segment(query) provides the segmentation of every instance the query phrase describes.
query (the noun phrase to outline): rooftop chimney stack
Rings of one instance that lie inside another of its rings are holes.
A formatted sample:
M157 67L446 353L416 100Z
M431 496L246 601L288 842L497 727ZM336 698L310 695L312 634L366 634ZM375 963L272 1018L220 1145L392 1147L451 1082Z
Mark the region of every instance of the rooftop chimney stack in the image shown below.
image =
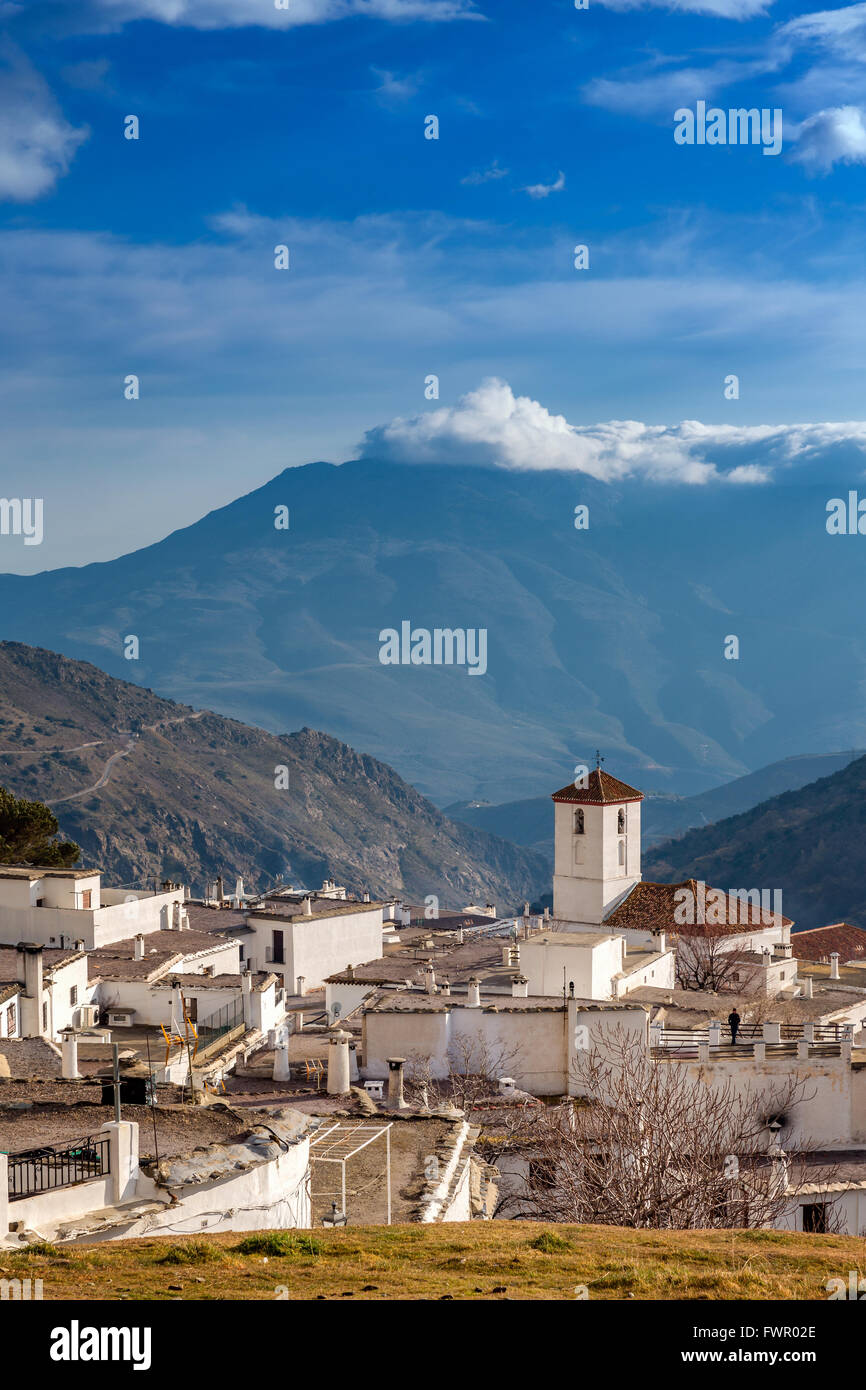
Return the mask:
M303 899L302 908L303 915L312 915L312 904L309 895L308 895Z
M387 1108L397 1110L407 1108L404 1096L404 1072L405 1058L387 1058L389 1070Z
M512 977L512 997L519 998L528 998L528 979L522 975Z
M21 1010L21 1037L42 1037L43 957L43 948L41 944L29 943L19 943L16 950L17 970L17 982L25 988L20 998Z
M144 935L140 933L136 935L134 942L134 960L139 961L144 960Z
M840 955L837 951L830 954L830 971L829 978L835 980L839 980L840 976L839 967Z
M219 906L222 907L224 902L223 880L222 875L218 875L216 882L216 893Z
M478 977L472 976L468 982L468 987L467 1006L473 1008L477 1008L481 1006L480 989L480 982Z
M349 1049L350 1033L341 1030L332 1034L329 1040L327 1079L327 1093L334 1095L344 1095L350 1091L350 1066Z
M813 996L813 978L810 976L806 976L802 982L802 997L811 999Z
M62 1055L61 1074L64 1079L80 1079L80 1073L78 1069L77 1046L77 1038L73 1028L65 1028L61 1034L61 1045Z
M442 980L440 987L440 992L443 996L450 997L450 982L447 980Z
M432 963L429 962L424 965L425 989L428 994L436 994L436 986L435 971Z

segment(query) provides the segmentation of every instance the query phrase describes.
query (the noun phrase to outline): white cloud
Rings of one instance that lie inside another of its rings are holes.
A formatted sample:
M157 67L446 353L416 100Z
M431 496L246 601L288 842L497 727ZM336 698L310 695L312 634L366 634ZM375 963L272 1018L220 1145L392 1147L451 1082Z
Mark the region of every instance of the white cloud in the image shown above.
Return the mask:
M362 454L409 464L471 464L517 470L566 470L585 474L607 482L638 476L657 482L699 484L714 482L753 486L770 480L774 466L803 462L841 443L866 454L866 423L779 426L715 426L687 420L674 427L616 420L590 425L573 425L528 396L515 396L507 382L492 377L462 397L454 407L443 407L408 418L399 418L366 434Z
M60 0L56 6L58 23L79 32L115 32L131 21L147 19L171 25L210 30L251 26L278 29L330 22L354 16L395 21L425 20L439 22L480 17L473 0L291 0L288 9L277 9L272 0ZM44 7L45 0L21 0L4 6L0 0L0 18L37 12Z
M866 163L866 128L863 109L850 105L820 111L800 124L795 133L796 146L792 159L803 164L809 173L828 173L836 163L848 164Z
M375 90L377 96L384 102L400 102L406 100L418 91L419 81L417 77L410 75L400 78L394 73L390 71L372 67L371 71L378 80L379 84Z
M18 202L30 202L50 192L59 177L65 173L78 147L88 136L85 128L76 129L66 121L47 83L25 58L8 47L0 57L0 198Z
M561 191L565 188L565 176L563 172L559 171L557 179L552 183L547 185L542 183L528 186L523 189L530 197L537 200L547 198L550 194Z
M706 15L735 20L744 20L766 13L774 0L598 0L607 8L618 11L623 11L641 8L663 8L671 11Z
M464 177L460 181L462 185L475 186L500 179L508 175L509 170L501 168L495 158L491 165L486 170L474 171Z

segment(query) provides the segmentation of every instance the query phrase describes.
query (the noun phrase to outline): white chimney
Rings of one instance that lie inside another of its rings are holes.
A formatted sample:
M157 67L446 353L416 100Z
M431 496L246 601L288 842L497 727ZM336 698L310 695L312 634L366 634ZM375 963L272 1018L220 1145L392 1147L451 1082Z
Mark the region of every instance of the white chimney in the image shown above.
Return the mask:
M427 994L436 994L436 989L435 971L431 962L424 965L425 986Z
M447 980L442 980L440 986L440 992L443 996L450 997L450 982Z
M288 1081L291 1075L288 1040L277 1041L274 1051L274 1058L272 1076L273 1081Z
M473 1008L480 1007L481 1003L480 992L480 980L476 977L471 977L468 983L468 987L467 1006Z
M386 1104L389 1109L402 1109L406 1107L403 1091L403 1073L405 1062L405 1058L388 1058L389 1076L388 1096Z
M144 934L137 934L134 940L134 960L139 961L144 959Z
M363 900L366 904L370 902L370 896L369 892L365 892L363 896Z
M243 899L244 893L244 882L242 877L238 876L236 879L235 890L235 896L239 902Z
M312 905L310 897L306 896L303 901L302 906L302 911L304 915L312 915Z
M802 997L811 999L813 996L813 978L810 976L806 976L802 981Z
M519 998L528 998L528 979L524 976L520 975L512 977L512 997Z
M836 980L840 979L839 965L840 955L837 951L830 954L830 971L829 978Z
M501 1095L509 1097L513 1096L516 1088L514 1079L510 1077L500 1077L498 1083L498 1088Z
M216 895L219 906L222 906L224 901L223 880L222 875L218 875L216 882Z
M181 905L179 902L175 901L172 906L172 917L171 930L181 930Z
M329 1041L327 1079L327 1093L334 1095L344 1095L350 1091L350 1068L349 1049L350 1033L343 1031L337 1031L331 1035Z
M61 1074L64 1079L80 1079L80 1073L78 1069L77 1048L77 1038L73 1028L65 1028L61 1034L61 1047L62 1055Z

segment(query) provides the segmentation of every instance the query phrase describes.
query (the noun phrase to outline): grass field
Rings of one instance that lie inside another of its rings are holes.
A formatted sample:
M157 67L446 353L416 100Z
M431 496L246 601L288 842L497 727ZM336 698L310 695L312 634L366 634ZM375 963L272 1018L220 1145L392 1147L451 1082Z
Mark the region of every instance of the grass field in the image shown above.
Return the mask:
M863 1239L768 1232L646 1232L606 1227L545 1226L520 1221L461 1225L373 1227L332 1231L238 1234L115 1242L85 1247L35 1245L23 1251L0 1252L0 1278L42 1279L44 1300L306 1299L351 1297L363 1299L627 1299L724 1299L804 1300L827 1299L826 1280L866 1270L866 1243Z

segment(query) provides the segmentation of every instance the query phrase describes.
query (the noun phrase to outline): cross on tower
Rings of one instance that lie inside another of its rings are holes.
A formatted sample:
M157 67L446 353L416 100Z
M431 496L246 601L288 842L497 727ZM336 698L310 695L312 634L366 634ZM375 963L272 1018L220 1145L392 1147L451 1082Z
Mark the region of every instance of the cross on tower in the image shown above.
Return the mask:
M596 749L596 770L600 770L602 761L605 761L604 757L600 755L600 750Z

